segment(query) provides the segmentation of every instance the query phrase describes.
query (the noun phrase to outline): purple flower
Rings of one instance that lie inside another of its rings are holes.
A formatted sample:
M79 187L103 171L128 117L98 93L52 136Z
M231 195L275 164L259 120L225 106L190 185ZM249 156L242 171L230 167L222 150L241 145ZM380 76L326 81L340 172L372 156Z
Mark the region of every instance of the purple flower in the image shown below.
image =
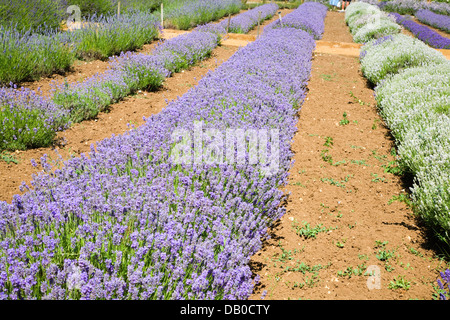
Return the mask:
M429 25L447 32L448 33L450 33L450 16L447 15L437 14L429 10L423 9L419 10L415 13L415 17L421 22L425 24Z
M417 23L397 13L391 13L391 15L395 17L396 21L414 34L417 38L426 43L430 46L434 48L443 49L450 49L450 39L442 36L436 32L431 29L427 27Z

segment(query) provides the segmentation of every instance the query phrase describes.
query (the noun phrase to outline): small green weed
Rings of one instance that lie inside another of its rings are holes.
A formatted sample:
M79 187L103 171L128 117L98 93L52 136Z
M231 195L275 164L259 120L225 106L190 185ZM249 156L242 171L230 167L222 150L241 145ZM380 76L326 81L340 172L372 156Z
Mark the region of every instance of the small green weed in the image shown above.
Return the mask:
M343 118L344 119L340 120L339 125L346 125L350 123L350 122L347 117L347 113L345 111L343 114Z
M398 289L402 289L407 290L410 288L411 282L406 280L404 277L405 276L399 276L395 278L394 277L393 281L390 281L388 288L393 290Z
M355 103L359 103L361 105L370 105L370 103L367 103L358 98L354 95L352 91L350 91L350 96L354 99Z
M393 195L391 199L388 202L388 204L392 204L395 201L403 202L409 206L410 207L412 207L412 202L409 195L405 193L404 193L397 195Z
M365 264L366 263L363 263L354 268L350 267L348 267L343 271L338 271L337 275L339 276L346 277L350 278L355 275L358 276L363 275L367 267Z
M12 163L17 164L19 163L15 156L10 153L6 151L4 151L0 153L0 160L4 161L8 164Z
M318 233L322 232L326 232L333 229L329 228L323 227L323 224L319 224L314 227L310 227L312 226L308 223L303 221L303 227L300 226L297 221L292 222L292 226L295 230L296 234L305 238L305 239L312 238L316 238Z

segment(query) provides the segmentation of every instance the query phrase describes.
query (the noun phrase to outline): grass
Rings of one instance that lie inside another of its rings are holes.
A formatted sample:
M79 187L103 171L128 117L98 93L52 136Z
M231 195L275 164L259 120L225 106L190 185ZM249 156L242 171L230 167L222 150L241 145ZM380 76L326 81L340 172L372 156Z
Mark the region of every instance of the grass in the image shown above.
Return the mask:
M330 149L324 149L322 150L320 155L323 161L330 164L333 164L333 160L331 156L328 154L329 150Z
M346 239L342 239L341 241L337 241L336 244L337 247L340 248L344 248L346 241Z
M380 122L380 120L378 119L374 119L372 126L372 130L376 130L378 126L378 122Z
M344 125L348 125L350 122L347 117L348 116L346 112L343 113L343 118L344 119L340 120L339 125L343 126Z
M12 163L17 164L19 163L15 156L10 153L6 151L4 151L0 153L0 160L6 162L8 164Z
M331 185L344 188L346 187L345 183L349 181L349 179L353 177L353 175L349 174L341 180L339 181L332 178L321 178L322 183L323 182L327 182Z
M388 180L386 178L378 176L378 174L372 173L371 174L372 178L373 177L371 181L376 183L379 182L388 182Z
M331 81L335 80L335 79L337 75L336 73L331 74L333 75L326 74L322 74L320 75L323 80L327 81Z
M363 275L367 267L364 262L363 264L358 265L354 268L350 267L350 266L345 269L345 270L337 272L337 276L341 277L345 277L350 278L353 276L359 276Z
M399 275L399 276L393 279L394 280L389 282L388 288L393 290L402 289L407 290L410 288L411 284L411 282L407 280L406 280L404 276Z
M333 139L332 137L327 136L326 138L325 136L325 141L324 146L329 147L330 147L334 144Z
M394 255L395 251L393 250L379 249L377 255L376 253L376 258L380 260L385 262L389 260L390 258L394 257Z
M398 195L393 195L389 201L388 200L388 204L391 204L396 201L402 202L406 204L410 207L413 205L411 199L409 195L405 193L402 193Z
M316 238L319 233L323 232L327 232L333 228L329 228L323 227L323 224L317 224L317 225L313 227L308 223L304 221L302 222L303 226L299 225L298 221L294 221L293 223L292 221L292 228L295 230L296 234L307 239L312 238Z

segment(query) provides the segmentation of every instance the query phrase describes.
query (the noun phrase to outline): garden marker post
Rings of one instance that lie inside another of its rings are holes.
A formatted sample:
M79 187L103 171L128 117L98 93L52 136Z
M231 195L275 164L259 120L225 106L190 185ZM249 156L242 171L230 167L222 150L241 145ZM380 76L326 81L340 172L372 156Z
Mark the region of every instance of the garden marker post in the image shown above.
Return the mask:
M118 3L117 15L120 16L120 0Z
M228 34L229 30L230 22L231 18L231 14L229 14L228 19L226 31L226 34Z
M164 28L163 20L164 14L163 3L161 3L161 27Z
M282 26L284 26L282 24L281 11L278 12L278 14L281 27Z

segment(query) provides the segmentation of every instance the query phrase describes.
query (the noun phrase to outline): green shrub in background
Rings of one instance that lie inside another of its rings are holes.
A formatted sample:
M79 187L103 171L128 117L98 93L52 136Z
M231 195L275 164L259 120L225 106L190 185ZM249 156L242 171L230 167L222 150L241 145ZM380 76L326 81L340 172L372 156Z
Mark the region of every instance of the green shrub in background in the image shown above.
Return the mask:
M45 32L51 29L59 29L61 21L62 21L65 15L65 8L61 0L0 0L0 24L3 26L8 28L12 26L17 30L22 31L27 31L31 29L32 31Z
M79 30L74 31L71 36L72 40L76 47L77 57L84 60L100 59L105 60L111 56L119 54L123 51L132 51L142 48L143 45L151 42L159 36L159 20L152 13L139 12L129 13L125 13L120 15L106 16L99 19L92 19Z
M32 81L37 80L41 77L50 75L56 73L62 73L70 69L75 59L75 51L73 47L68 44L64 38L65 33L49 32L45 34L32 33L31 30L26 32L11 28L6 28L0 25L0 65L0 85L7 85L11 82L17 84L26 81Z
M70 0L70 5L75 5L80 8L81 16L86 19L87 18L94 15L99 16L103 15L104 16L108 16L114 14L116 9L115 4L110 0Z

